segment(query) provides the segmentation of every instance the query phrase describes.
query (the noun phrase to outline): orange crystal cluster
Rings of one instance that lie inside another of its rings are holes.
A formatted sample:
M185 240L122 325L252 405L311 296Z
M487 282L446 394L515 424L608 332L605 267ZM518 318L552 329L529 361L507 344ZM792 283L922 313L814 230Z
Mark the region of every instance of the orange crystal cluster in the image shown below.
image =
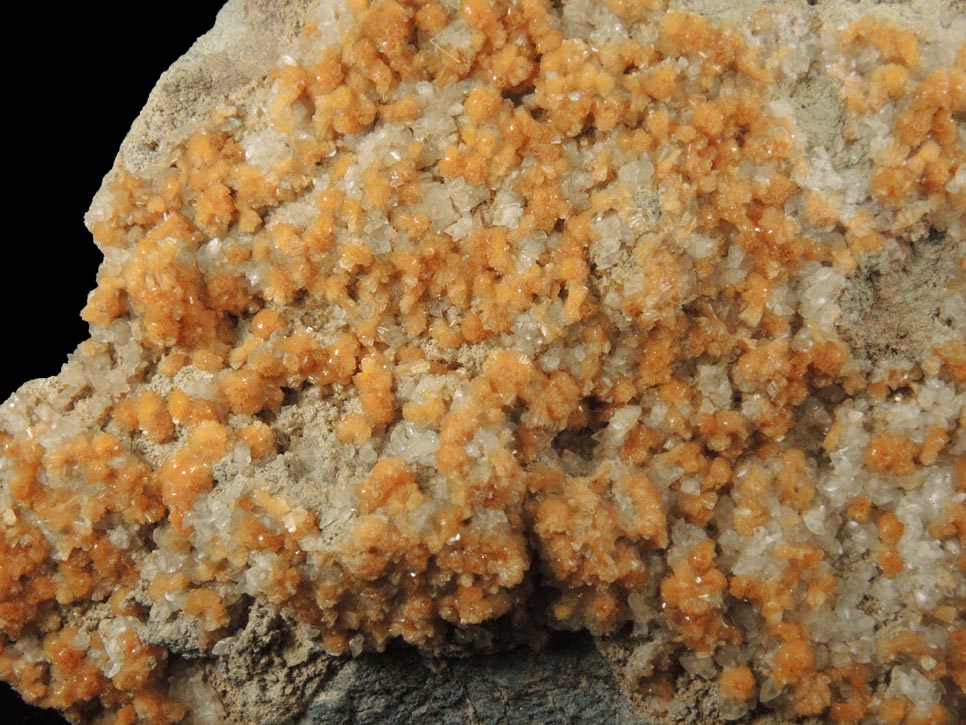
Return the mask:
M599 2L352 0L320 3L251 108L226 106L176 148L169 165L149 179L121 173L93 207L90 226L106 258L84 314L93 329L52 387L26 386L3 407L0 510L0 674L30 701L103 722L174 722L194 714L165 673L179 659L155 625L181 621L198 656L223 656L253 599L286 609L332 654L383 649L393 638L433 650L452 635L503 617L533 642L544 627L611 633L632 624L635 637L659 645L640 667L641 689L667 660L716 683L723 714L738 719L761 704L790 716L823 715L837 722L943 723L961 715L966 676L966 342L954 319L918 355L871 361L853 343L840 302L845 289L877 255L911 254L916 245L944 245L953 267L938 316L962 311L966 193L966 47L926 52L916 32L870 15L791 48L782 34L808 17L802 3L785 3L741 29L653 0ZM847 174L831 167L826 150L807 141L777 88L804 75L819 57L840 81L845 123L837 144L880 130L884 140Z

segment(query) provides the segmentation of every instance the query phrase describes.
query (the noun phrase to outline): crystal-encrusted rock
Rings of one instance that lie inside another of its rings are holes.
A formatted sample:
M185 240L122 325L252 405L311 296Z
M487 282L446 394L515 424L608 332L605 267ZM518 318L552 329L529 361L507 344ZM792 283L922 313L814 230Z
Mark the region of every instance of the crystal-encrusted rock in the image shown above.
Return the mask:
M962 2L609 0L235 2L224 8L217 27L161 80L86 218L104 260L83 315L92 330L57 377L27 383L0 408L0 675L32 702L59 709L75 722L508 722L524 711L545 722L799 721L945 723L963 718L966 678L966 10Z

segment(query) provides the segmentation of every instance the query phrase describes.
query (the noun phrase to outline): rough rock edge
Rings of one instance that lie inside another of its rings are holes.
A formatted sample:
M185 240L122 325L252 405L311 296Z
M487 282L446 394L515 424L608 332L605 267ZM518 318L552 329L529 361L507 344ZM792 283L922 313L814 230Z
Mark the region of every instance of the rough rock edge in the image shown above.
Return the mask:
M191 48L162 74L122 143L111 170L106 174L92 204L92 210L123 171L146 176L160 168L169 153L199 125L206 121L214 108L227 103L243 104L301 30L306 9L312 0L229 0L218 13L214 27L195 41ZM91 227L89 211L85 222Z

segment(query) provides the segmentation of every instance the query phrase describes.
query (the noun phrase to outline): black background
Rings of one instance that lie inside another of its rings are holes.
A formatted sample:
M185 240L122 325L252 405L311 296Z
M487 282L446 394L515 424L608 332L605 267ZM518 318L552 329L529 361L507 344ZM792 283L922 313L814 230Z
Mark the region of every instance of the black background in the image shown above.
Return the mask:
M7 190L1 222L6 226L2 239L4 284L0 286L4 306L0 403L26 380L56 374L68 355L87 335L87 325L78 317L94 281L101 256L83 224L83 216L104 175L111 169L118 147L161 73L189 48L194 39L212 27L221 1L171 0L165 3L21 3L16 22L9 17L6 27L6 158ZM8 725L64 723L57 714L26 707L10 687L0 682L0 721Z

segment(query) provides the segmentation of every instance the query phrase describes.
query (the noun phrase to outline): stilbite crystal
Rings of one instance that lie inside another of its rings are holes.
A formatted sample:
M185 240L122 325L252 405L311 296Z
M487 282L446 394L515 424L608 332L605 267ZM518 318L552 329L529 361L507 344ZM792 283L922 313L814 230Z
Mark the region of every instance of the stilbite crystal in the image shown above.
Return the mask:
M249 32L209 76L235 88L174 123L149 106L86 218L105 259L84 313L92 332L56 378L26 384L1 407L0 674L31 701L63 710L72 720L237 722L296 717L347 658L402 642L432 654L539 646L552 630L589 630L641 717L748 720L772 709L784 719L942 723L962 717L966 674L966 296L966 10L961 2L721 2L717 0L376 2L326 0L283 12L266 3L230 4L223 17L245 17ZM672 695L677 676L701 691L700 705ZM288 682L269 705L256 689Z

